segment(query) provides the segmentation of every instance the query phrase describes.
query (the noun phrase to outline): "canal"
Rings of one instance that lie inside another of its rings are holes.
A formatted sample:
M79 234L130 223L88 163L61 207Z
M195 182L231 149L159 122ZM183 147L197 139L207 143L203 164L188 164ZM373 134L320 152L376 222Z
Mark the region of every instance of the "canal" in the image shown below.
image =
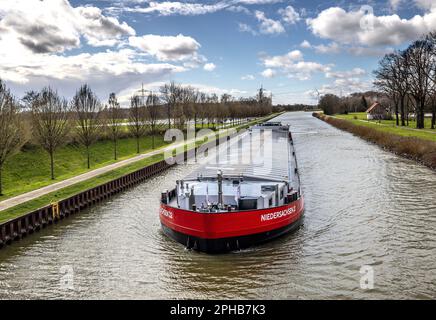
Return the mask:
M306 201L304 224L297 232L258 247L223 255L208 255L186 250L162 234L158 214L160 190L173 187L175 181L195 169L195 165L178 166L151 180L82 213L0 250L0 299L109 298L121 299L180 298L270 298L274 299L355 298L371 299L382 298L410 298L425 299L436 298L436 173L414 162L398 157L347 133L336 129L305 112L280 115L280 120L291 124L299 163L303 191ZM373 289L361 288L362 276L367 277L373 274Z

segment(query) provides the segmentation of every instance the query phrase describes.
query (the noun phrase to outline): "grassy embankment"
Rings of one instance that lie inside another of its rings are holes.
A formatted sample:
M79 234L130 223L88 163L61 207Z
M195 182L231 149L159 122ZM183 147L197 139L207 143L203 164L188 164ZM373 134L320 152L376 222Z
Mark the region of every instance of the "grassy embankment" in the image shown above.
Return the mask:
M85 148L82 145L71 143L58 149L55 154L55 180L51 180L50 175L50 164L48 154L39 146L31 144L22 149L19 153L8 159L3 168L3 191L4 195L0 197L0 201L76 176L93 169L97 169L119 161L127 159L137 155L136 150L136 140L126 136L118 140L117 147L117 160L114 160L114 155L113 142L107 139L102 140L97 142L91 146L91 169L87 169L86 162L87 164ZM152 151L152 140L151 135L140 139L140 149L141 153ZM168 144L163 139L163 134L155 136L155 149L164 147ZM127 133L127 127L123 127L123 131L123 135ZM200 123L197 128L198 131L203 128ZM212 125L203 127L213 129Z
M354 124L374 128L381 131L407 137L414 137L427 140L436 141L436 129L431 129L431 118L425 118L425 129L416 129L416 121L409 121L409 125L404 127L400 126L396 126L395 119L391 120L368 120L365 112L361 113L350 113L346 115L334 115L336 118L348 120Z
M342 116L342 119L338 116L333 117L324 115L320 113L313 113L314 116L332 125L337 128L347 131L366 140L374 143L389 151L407 158L415 160L433 169L436 169L436 138L434 133L429 132L425 132L421 130L413 130L405 128L379 125L370 122L366 122L354 119L353 114ZM431 129L425 129L425 131L431 131Z
M163 160L164 156L163 152L149 158L141 160L87 180L48 194L13 207L0 212L0 223L17 217L24 214L45 206L53 202L61 200L72 196L85 190L95 187L152 164ZM63 163L60 160L58 166L66 168L70 166L77 169L76 174L72 174L66 169L62 180L88 171L86 167L85 155L81 153L80 148L69 146L64 149L65 154ZM100 156L100 167L115 162L111 160L113 150L110 141L102 141L100 148L106 154ZM135 139L123 139L123 144L125 141L125 159L136 155L136 148ZM239 130L244 129L253 124L270 119L279 115L275 114L270 116L258 119L245 124L234 127ZM23 171L37 171L32 167L33 163L30 159L27 163L31 166L29 167L20 166ZM27 192L43 186L35 182L32 190L29 186L26 191L17 192L22 193ZM80 161L74 165L69 163L73 156L79 156ZM147 144L147 139L143 141L144 152L149 151L146 146L152 146ZM161 147L166 145L161 136L159 140ZM27 173L27 179L33 179L32 173ZM203 141L197 141L195 145L201 145ZM57 156L59 161L62 153L60 151ZM57 182L61 180L61 176L58 176ZM49 166L46 170L49 177ZM47 177L48 181L52 183L54 182ZM99 148L96 144L95 151ZM157 144L158 139L156 139L156 146ZM94 166L92 169L98 168ZM47 182L45 185L51 184ZM17 189L20 190L20 185ZM73 148L72 150L67 148Z
M86 153L83 146L75 144L69 144L58 149L55 154L55 171L56 179L51 181L50 174L50 163L48 154L40 147L35 145L28 146L17 154L8 159L4 166L3 175L3 191L4 195L0 197L0 201L27 192L73 177L91 170L95 169L117 162L114 159L113 143L108 140L102 140L97 142L91 146L91 169L87 169ZM133 138L123 138L118 141L118 161L126 159L137 155L136 150L136 140ZM145 137L140 140L141 152L152 151L151 137ZM155 146L158 148L166 145L162 136L155 136Z

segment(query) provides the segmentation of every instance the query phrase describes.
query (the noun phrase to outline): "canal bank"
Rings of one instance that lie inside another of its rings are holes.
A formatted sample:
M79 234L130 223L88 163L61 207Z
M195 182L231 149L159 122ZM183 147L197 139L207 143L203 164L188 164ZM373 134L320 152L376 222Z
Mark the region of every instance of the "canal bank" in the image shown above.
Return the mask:
M104 200L139 183L144 181L153 176L162 172L172 166L164 157L163 150L151 156L136 162L127 161L127 165L107 172L96 177L73 184L54 192L46 194L30 201L24 201L20 204L6 210L0 211L0 248L7 244L18 240L43 228ZM204 138L183 144L185 161L191 155L195 155L199 146L211 148L222 142L219 135L216 140L203 144ZM255 123L266 121L280 114L273 114L233 128L240 131ZM190 143L195 145L192 150L188 148Z
M33 235L0 250L0 299L220 299L436 299L436 267L434 261L436 254L436 172L405 158L399 157L359 138L312 117L310 113L299 112L283 114L277 119L291 124L305 199L306 210L303 227L295 233L259 247L218 256L212 256L189 251L163 235L159 219L160 191L173 188L175 182L198 168L197 163L174 166L142 183L82 211L72 219L65 219L54 228L46 228ZM363 266L370 266L374 272L374 289L365 289L360 286Z
M376 129L364 126L354 124L347 120L340 119L315 112L311 115L337 128L351 133L359 137L376 144L384 149L406 158L414 160L436 171L436 142L426 140L413 137L406 137L380 131Z

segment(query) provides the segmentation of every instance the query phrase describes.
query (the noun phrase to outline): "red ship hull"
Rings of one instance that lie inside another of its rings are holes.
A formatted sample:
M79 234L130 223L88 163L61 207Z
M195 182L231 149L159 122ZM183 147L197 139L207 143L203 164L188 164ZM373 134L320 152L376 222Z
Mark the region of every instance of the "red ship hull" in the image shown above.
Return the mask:
M204 252L213 253L226 252L245 248L273 239L293 230L300 226L304 210L304 200L302 196L299 199L291 203L278 207L266 209L220 213L205 213L190 211L172 207L162 203L160 210L160 219L164 233L189 248Z

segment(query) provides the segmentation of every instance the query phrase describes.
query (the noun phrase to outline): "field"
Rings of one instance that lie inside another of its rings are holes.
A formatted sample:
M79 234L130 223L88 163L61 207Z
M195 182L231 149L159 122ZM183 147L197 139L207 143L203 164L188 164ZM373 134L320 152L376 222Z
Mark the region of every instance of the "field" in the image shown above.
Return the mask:
M403 157L415 160L433 169L436 169L436 142L434 139L434 135L430 130L426 133L421 131L411 129L394 127L388 125L384 126L375 124L371 122L357 120L341 119L335 116L327 116L321 113L313 113L313 116L318 118L330 124L339 129L347 131L353 134L378 145L383 148ZM421 133L426 138L421 138Z
M8 172L4 173L7 188L5 196L0 197L0 201L16 195L24 193L80 174L89 171L86 167L86 160L84 149L78 146L69 145L60 149L56 154L56 168L57 178L54 182L49 177L50 170L48 156L43 150L38 147L23 151L13 157L8 163ZM98 176L26 202L0 212L0 223L37 209L55 201L67 198L82 191L112 180L139 169L163 159L163 153L150 157ZM116 162L113 159L112 141L100 141L92 147L91 170ZM119 141L119 161L136 155L136 140L132 138L125 138ZM239 130L261 121L265 121L281 114L279 113L234 126ZM141 139L141 152L151 151L151 137ZM161 135L155 139L156 147L162 147L166 145ZM200 145L202 141L197 141L196 145Z
M436 141L436 129L430 129L431 122L431 118L425 118L425 129L415 129L416 122L412 121L409 122L409 126L403 127L400 126L396 127L395 120L383 120L379 121L375 120L368 121L366 118L366 113L350 113L346 115L334 115L335 118L344 119L349 121L356 125L369 127L374 128L380 131L395 134L401 136L410 137L414 137L427 140Z
M23 214L45 206L53 202L67 198L80 192L97 186L118 178L133 171L138 170L146 166L162 160L163 158L163 154L159 154L132 164L112 171L101 175L95 178L87 180L40 197L0 212L0 223L4 222L17 217Z
M48 154L40 147L35 145L29 145L17 154L8 159L3 170L3 191L4 195L0 197L0 201L53 183L59 181L81 174L88 171L87 166L86 155L84 147L76 144L69 144L58 149L55 154L55 172L56 180L50 180L50 163ZM113 143L109 140L103 140L95 143L91 148L91 170L116 162L114 159ZM136 140L133 138L123 138L118 141L118 160L122 160L136 155ZM150 135L141 139L140 144L141 152L146 152L152 150L152 140ZM155 144L156 148L161 147L167 143L163 141L163 135L155 136Z

